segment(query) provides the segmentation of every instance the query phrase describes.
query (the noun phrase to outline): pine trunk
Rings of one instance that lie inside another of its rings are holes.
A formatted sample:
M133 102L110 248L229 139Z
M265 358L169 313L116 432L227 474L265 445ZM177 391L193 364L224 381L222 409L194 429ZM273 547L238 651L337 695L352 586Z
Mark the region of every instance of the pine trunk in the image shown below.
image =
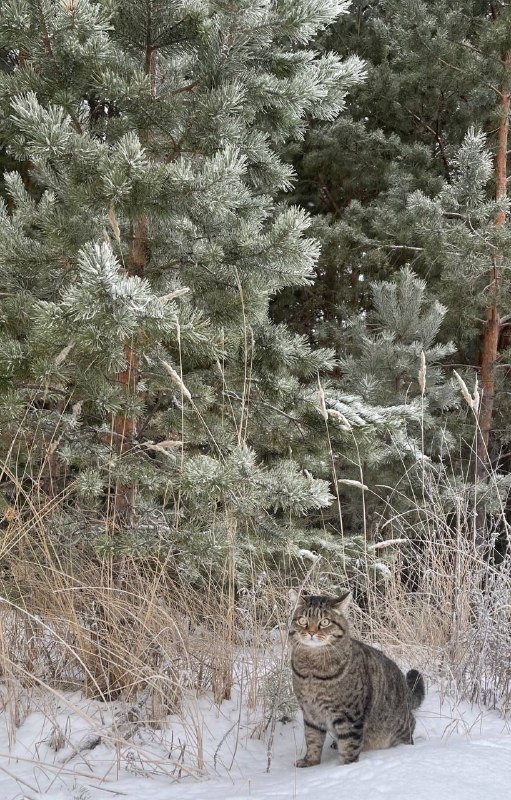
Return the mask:
M131 225L128 266L128 274L142 277L145 272L147 257L148 223L147 216L142 215ZM118 483L115 488L114 506L114 524L119 525L129 525L132 521L136 498L137 487L134 481L127 484ZM137 420L124 414L120 414L115 417L113 427L117 452L121 458L131 450L137 433ZM135 395L138 381L139 367L139 357L131 344L126 344L124 349L126 368L118 374L118 381L128 395ZM145 71L150 77L151 96L156 97L156 51L152 42L150 4L148 4L147 13L146 46L144 64ZM145 144L149 144L149 135L146 133L142 140Z
M480 373L482 389L482 395L479 419L479 431L477 447L476 477L483 479L489 466L489 442L492 429L495 394L495 365L498 358L498 349L501 326L499 312L497 306L497 297L501 275L501 255L496 253L490 275L490 282L488 296L487 319L482 336L480 352ZM508 86L508 78L511 66L511 50L509 50L503 60L503 79L500 92L500 118L495 166L496 186L496 200L499 201L507 196L507 152L509 125L510 93ZM505 212L500 210L495 219L495 227L501 227L505 222Z
M146 264L147 252L146 254L148 228L147 217L141 216L137 222L132 226L130 245L128 274L143 276ZM134 481L128 484L117 484L115 489L114 506L115 524L130 524L134 508L136 496L136 485ZM134 418L125 414L120 414L115 417L113 427L117 452L122 457L132 449L137 432L137 423ZM126 344L124 348L126 368L118 374L118 381L128 395L135 395L138 381L139 361L136 351L130 344Z

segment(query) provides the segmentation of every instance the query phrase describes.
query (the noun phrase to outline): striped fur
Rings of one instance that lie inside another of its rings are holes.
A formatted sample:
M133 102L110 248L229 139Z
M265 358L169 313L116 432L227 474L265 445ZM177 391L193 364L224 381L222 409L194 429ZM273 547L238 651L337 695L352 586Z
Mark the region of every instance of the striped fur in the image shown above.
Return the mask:
M349 593L340 598L321 596L304 596L297 604L290 629L291 657L294 690L303 713L306 744L306 755L295 763L299 768L319 764L326 735L329 731L336 739L340 762L345 765L357 761L361 751L389 747L401 743L413 744L415 721L412 711L419 706L425 695L424 680L417 670L411 670L405 677L395 663L378 650L351 637L345 613L351 597ZM292 602L297 602L297 597L293 592Z

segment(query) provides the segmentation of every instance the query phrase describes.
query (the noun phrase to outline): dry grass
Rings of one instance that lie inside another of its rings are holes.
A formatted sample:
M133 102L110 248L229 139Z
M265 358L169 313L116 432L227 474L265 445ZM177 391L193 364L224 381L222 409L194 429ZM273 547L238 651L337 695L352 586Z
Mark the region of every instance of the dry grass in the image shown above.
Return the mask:
M65 703L89 721L93 736L98 727L98 702L120 699L123 711L102 733L121 754L127 739L131 740L131 769L145 769L132 739L138 729L162 730L170 713L180 715L193 745L193 767L179 742L164 769L175 775L200 773L204 767L201 723L194 704L208 692L219 706L234 691L243 696L245 707L259 710L253 734L267 737L269 762L276 720L293 714L286 654L289 586L296 585L296 576L285 574L278 578L254 572L252 590L240 592L237 587L234 538L222 581L207 581L199 588L189 585L168 553L160 558L136 560L128 556L95 557L85 546L68 557L51 528L68 497L45 498L39 491L28 496L16 476L5 473L18 491L18 498L4 513L0 551L0 638L1 697L11 743L30 710L37 707L51 721L55 702ZM473 501L462 482L424 474L421 495L405 514L394 512L388 497L379 540L389 568L387 578L370 578L361 564L361 589L353 609L353 624L357 635L378 644L404 666L416 666L448 693L499 709L504 714L511 712L511 554L505 551L497 564L494 558L495 534L483 542L474 535ZM343 582L335 565L319 558L313 562L306 580L307 589ZM72 747L55 714L51 736L54 750ZM495 530L508 530L503 508L494 517ZM77 692L95 704L90 715L75 700ZM352 481L361 492L361 511L367 489L361 469L358 481Z
M491 516L491 529L481 530L476 527L476 515L472 485L430 473L424 477L421 496L405 516L389 514L385 526L385 535L393 539L407 539L409 543L394 550L394 557L383 591L380 586L368 593L366 610L361 616L362 627L370 637L378 641L404 665L419 667L447 692L457 697L497 709L507 717L511 712L511 556L509 545L509 527L503 506ZM499 492L496 475L489 475L489 483L494 482L495 495Z
M286 671L285 657L286 615L285 591L278 591L261 577L252 590L236 594L228 564L222 584L211 582L197 589L179 578L179 571L169 558L138 561L126 556L96 558L82 554L79 563L66 565L50 530L45 530L45 513L38 513L36 520L15 514L5 521L0 558L0 704L13 746L19 729L31 711L41 712L51 725L52 749L60 753L70 749L71 755L89 749L91 737L99 737L119 752L119 761L126 768L149 773L152 769L176 776L204 772L203 723L196 702L209 693L218 706L234 692L242 695L245 708L259 710L254 717L254 735L263 735L279 714ZM163 764L152 765L145 747L138 752L133 739L138 730L163 731L168 727L169 714L179 719L186 734L175 743L170 729L171 755ZM82 744L73 743L57 720L56 705L67 707L69 714L83 718L90 732ZM103 720L108 708L116 708L116 717L105 727Z
M46 686L56 691L79 690L89 697L105 700L121 697L129 704L145 696L147 725L162 725L167 715L180 710L183 694L211 692L218 703L229 697L233 686L240 683L239 662L244 662L245 695L249 705L276 703L267 695L266 672L280 668L285 673L287 590L294 577L284 575L279 583L256 575L252 591L237 592L227 573L224 585L209 584L197 589L179 580L169 561L138 562L126 556L120 560L84 558L72 574L64 566L42 524L24 532L16 518L7 524L3 540L0 612L0 662L4 683L24 687L28 692ZM395 546L388 577L369 584L365 575L364 591L353 611L353 623L358 635L377 643L405 665L416 666L457 694L509 711L511 704L511 583L509 554L496 564L476 545L460 515L458 528L433 505L426 526L423 519L412 544ZM312 588L321 584L333 567L320 559L314 563L306 584ZM23 715L15 701L13 715L15 726Z

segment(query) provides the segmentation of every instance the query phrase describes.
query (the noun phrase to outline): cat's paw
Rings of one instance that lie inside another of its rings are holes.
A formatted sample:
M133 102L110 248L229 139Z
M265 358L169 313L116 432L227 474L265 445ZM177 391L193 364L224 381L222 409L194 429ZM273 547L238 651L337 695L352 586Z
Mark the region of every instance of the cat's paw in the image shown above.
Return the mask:
M358 755L354 757L344 758L340 758L339 761L339 765L342 766L357 763L359 759Z
M314 766L320 763L318 759L313 761L306 758L300 758L302 759L298 759L295 763L295 766L299 768L305 768L309 767Z

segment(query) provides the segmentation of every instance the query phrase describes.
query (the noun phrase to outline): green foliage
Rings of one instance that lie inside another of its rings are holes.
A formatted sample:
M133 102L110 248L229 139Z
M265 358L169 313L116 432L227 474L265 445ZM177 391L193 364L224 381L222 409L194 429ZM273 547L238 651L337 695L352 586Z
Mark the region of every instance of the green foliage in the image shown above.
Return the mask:
M339 470L348 479L350 470L362 467L364 483L399 487L402 499L415 503L423 469L446 457L472 473L475 419L467 405L459 405L460 392L449 371L455 365L472 387L481 362L481 342L490 294L502 318L498 363L495 369L496 390L490 446L493 466L505 476L509 455L509 401L506 386L509 372L508 279L509 225L495 226L497 211L508 211L508 201L495 202L494 156L502 111L500 87L510 84L505 58L509 48L510 5L466 2L443 3L400 0L378 3L354 0L346 26L332 25L320 39L318 47L344 55L355 53L366 60L367 80L351 92L345 113L331 124L314 121L302 147L289 147L299 177L292 197L314 215L313 229L322 246L313 289L287 288L272 303L273 318L308 336L316 346L333 346L341 364L328 381L327 399L344 417L331 422L344 437L333 442ZM386 436L361 437L375 405L382 420L386 409L405 408L409 419ZM427 376L424 397L420 395L417 377L421 351L425 354ZM375 516L392 514L379 489L372 503ZM356 425L350 422L348 396L363 410ZM347 442L358 431L356 453ZM499 273L498 286L491 281L495 262ZM363 510L359 504L351 519L360 520ZM418 469L411 469L410 459L415 454ZM456 453L451 447L456 439L460 442Z
M255 563L304 573L318 556L349 572L367 555L367 539L392 512L385 487L399 487L398 511L418 495L427 468L434 474L459 433L469 453L474 419L448 369L455 364L473 385L491 264L498 252L502 277L495 300L507 315L509 226L495 227L495 215L508 205L492 201L497 97L509 35L509 9L503 5L490 15L486 3L392 2L297 0L224 2L220 0L58 2L9 0L0 20L0 156L4 170L0 221L0 447L14 483L1 489L8 503L19 489L37 493L40 504L62 497L60 536L79 523L93 551L146 558L171 552L193 581L225 574L225 561L234 558L242 582L249 584ZM511 438L505 382L509 367L508 338L503 328L497 384L495 454L505 453Z
M344 384L351 391L358 390L363 398L369 401L391 402L411 400L419 394L418 375L421 352L424 353L427 369L427 404L436 401L445 407L454 402L453 392L448 396L445 391L445 380L439 365L444 358L456 350L451 343L440 344L436 341L447 309L436 300L427 298L425 281L419 278L408 268L402 268L394 281L382 281L371 284L372 308L362 320L358 317L350 320L346 338L346 354L341 360Z
M240 580L249 581L253 562L278 564L307 540L307 530L332 500L327 474L312 479L304 470L304 458L327 447L311 380L334 365L332 349L313 349L306 339L269 320L269 300L286 286L311 286L320 250L305 212L276 198L291 187L293 170L283 157L283 146L302 139L312 119L334 120L343 108L347 91L364 78L362 61L314 49L315 37L348 9L343 0L280 0L276 3L182 0L178 2L119 0L30 3L12 0L1 9L0 48L17 56L14 68L0 72L0 145L16 166L4 175L6 200L0 216L0 401L2 458L17 480L4 494L12 501L20 483L30 492L36 486L40 505L61 496L59 513L51 518L55 536L67 542L69 530L82 529L77 539L100 555L128 553L137 558L173 556L193 580L223 573L229 551L240 561Z

